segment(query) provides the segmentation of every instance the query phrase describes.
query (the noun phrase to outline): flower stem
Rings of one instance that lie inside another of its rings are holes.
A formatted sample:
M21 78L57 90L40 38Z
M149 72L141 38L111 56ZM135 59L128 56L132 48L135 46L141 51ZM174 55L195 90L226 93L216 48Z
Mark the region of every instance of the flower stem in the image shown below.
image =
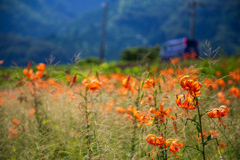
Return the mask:
M88 114L89 116L88 107L88 100L87 95L88 97L87 93L88 91L86 88L86 93L84 98L85 102L85 107L86 121L87 136L87 145L89 157L89 159L91 159L91 155L90 142L91 144L90 137L90 126L88 120L89 122L89 119Z
M202 150L203 160L205 160L205 146L203 136L203 132L201 119L201 115L200 110L198 105L197 107L198 111L199 121L201 133L202 146Z
M132 158L135 151L135 141L136 137L135 139L136 135L137 125L137 120L134 116L133 125L133 133L131 143L132 144L131 149L131 158ZM140 100L140 92L141 90L139 86L138 90L137 97L135 101L135 104L137 111L139 106Z
M34 99L34 107L36 111L35 115L36 113L36 119L38 124L38 128L39 132L43 134L42 127L42 122L40 118L39 109L39 103L36 93L37 95L36 85L35 87L35 82L32 81L32 82L34 93L32 94Z

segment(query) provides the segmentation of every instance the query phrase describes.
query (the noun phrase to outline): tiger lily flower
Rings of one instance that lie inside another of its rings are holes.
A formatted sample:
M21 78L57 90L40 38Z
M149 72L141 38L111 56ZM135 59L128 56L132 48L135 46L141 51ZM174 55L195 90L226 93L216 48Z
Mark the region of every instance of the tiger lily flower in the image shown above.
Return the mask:
M96 77L93 76L85 79L83 79L82 84L87 88L85 89L89 89L95 91L97 89L101 88L102 84Z
M12 119L12 123L17 126L21 125L20 124L20 122L18 120L14 119Z
M208 116L211 118L218 118L218 122L217 126L219 123L223 125L224 127L229 129L230 128L225 125L224 126L224 122L222 122L221 117L223 117L227 115L228 115L229 109L227 106L223 105L222 105L218 108L214 108L210 110L212 111L207 112Z
M221 91L222 92L218 92L217 95L219 103L227 105L230 105L231 102L229 101L231 100L225 99L225 96L223 92Z
M183 76L180 80L180 84L183 89L189 92L187 93L191 95L194 97L199 96L201 94L200 89L202 86L202 84L201 83L197 81L192 81L194 80L190 79L190 76Z
M14 137L17 137L18 135L18 134L17 130L16 130L11 127L9 129L9 134L8 138L10 139Z
M36 109L34 108L32 108L28 110L29 117L30 116L34 116L36 112Z
M203 129L202 134L200 133L199 132L197 137L196 135L196 139L198 139L198 147L200 145L199 142L199 141L203 136L203 140L207 135L207 131L206 133L205 129Z
M192 117L190 116L188 111L189 109L192 110L196 109L196 106L200 105L196 103L198 102L194 102L194 98L189 95L188 94L186 98L185 95L177 95L176 98L176 102L179 107L184 109L182 116L184 116L187 112L187 114L189 117L190 118ZM194 103L196 105L193 105L193 101ZM182 101L182 100L184 100L183 104Z
M165 140L162 134L161 133L159 137L155 136L157 135L150 134L146 137L146 141L151 145L154 145L153 149L148 153L146 154L151 154L149 155L156 153L156 147L157 145L160 149L165 143ZM153 159L153 156L152 157Z
M47 66L43 63L39 63L37 66L37 69L40 71L44 71L46 67Z
M128 77L122 80L122 84L124 87L125 88L129 90L133 93L135 93L137 91L134 87L136 83L133 78L133 77L128 76Z
M44 73L44 68L45 70L46 66L44 63L39 63L37 66L38 71L36 71L36 75L34 74L32 69L30 69L30 68L32 64L31 60L28 64L28 67L23 70L23 74L27 77L33 80L37 79L42 77Z
M120 114L125 112L127 110L120 107L116 107L115 110Z
M120 107L116 107L116 110L119 114L126 113L132 117L136 118L137 119L139 123L138 125L146 124L147 125L151 125L152 123L152 119L154 119L150 117L150 113L149 112L147 116L144 112L138 111L130 105L128 109L124 109Z
M156 85L156 83L157 79L153 80L155 79L148 79L144 81L145 85L144 83L143 88L149 88Z
M236 98L240 98L240 92L239 88L233 87L229 90L229 93L227 94L232 95Z
M217 138L215 137L219 136L219 131L217 130L209 130L209 134L211 135L211 138Z
M176 119L179 117L175 117L168 114L172 111L172 109L170 106L167 110L163 111L163 108L164 102L162 102L159 107L158 111L157 112L154 108L150 108L150 112L154 114L155 114L155 115L156 118L160 118L160 123L164 123L165 121L164 115L165 116L166 116L172 119Z
M123 79L122 84L125 88L130 89L131 85L130 86L131 83L130 82L132 81L132 77L128 76L127 78Z
M184 145L182 141L178 139L167 139L166 142L166 146L167 148L170 144L169 151L171 151L172 152L171 157L170 156L169 160L173 155L178 158L177 153L176 155L176 151L182 150L181 149L183 146Z
M141 100L140 104L143 104L149 102L149 103L153 102L154 98L154 95L150 94L147 94L146 96L146 100Z
M32 76L33 72L33 71L34 70L30 69L25 68L23 71L23 75L30 78Z
M70 86L70 89L72 87L75 82L77 77L76 74L75 74L72 79Z

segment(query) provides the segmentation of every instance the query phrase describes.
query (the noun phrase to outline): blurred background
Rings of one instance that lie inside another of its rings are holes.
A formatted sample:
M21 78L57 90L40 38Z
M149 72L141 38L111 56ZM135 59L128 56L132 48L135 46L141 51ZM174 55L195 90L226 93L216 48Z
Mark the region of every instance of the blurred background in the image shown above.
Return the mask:
M207 40L211 42L213 48L221 46L220 54L231 55L240 53L240 0L199 0L199 1L185 0L108 0L104 2L100 0L0 0L0 60L4 60L3 66L10 66L16 64L19 66L26 66L29 60L36 62L46 62L46 59L52 54L60 63L65 64L71 63L74 56L80 53L80 58L95 57L99 58L101 42L104 47L104 59L107 61L118 60L123 50L127 48L136 47L146 47L161 46L166 41L177 38L193 36L193 38L199 40L200 44ZM194 24L191 30L190 23Z

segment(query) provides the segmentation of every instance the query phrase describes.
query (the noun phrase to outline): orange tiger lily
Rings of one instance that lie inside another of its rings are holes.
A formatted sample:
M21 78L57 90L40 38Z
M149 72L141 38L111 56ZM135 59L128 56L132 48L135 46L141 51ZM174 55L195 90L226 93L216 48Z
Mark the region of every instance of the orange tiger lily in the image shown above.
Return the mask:
M164 135L160 135L158 138L156 135L150 134L146 137L146 141L151 145L154 145L159 147L160 149L162 145L163 147L164 142L165 144L165 140L163 136Z
M120 107L116 107L115 110L120 114L125 112L127 110Z
M125 88L129 90L133 93L135 93L137 91L134 87L136 83L135 79L132 77L128 76L128 77L122 80L122 84L124 87Z
M31 116L35 115L36 111L36 109L34 108L32 108L28 110L29 117L30 116Z
M17 126L21 125L20 124L20 122L18 120L14 119L12 119L12 123Z
M231 102L229 101L231 100L225 99L225 96L223 92L218 92L217 95L219 103L227 105L230 105Z
M232 95L236 98L240 97L240 92L238 88L234 87L232 87L229 92L229 93L227 94Z
M203 80L204 82L204 86L210 89L214 89L214 90L218 89L218 86L216 81L214 81L211 79L204 78Z
M172 152L171 157L170 156L169 160L173 155L178 158L177 153L176 155L176 151L182 150L181 149L183 146L184 145L182 141L178 139L167 139L166 142L166 146L167 148L170 144L169 151L171 151Z
M220 77L221 76L221 72L220 71L216 71L215 74L216 76Z
M172 119L176 119L179 117L175 117L168 114L169 113L173 110L172 109L170 106L167 110L163 111L163 108L164 102L162 102L159 107L158 111L157 112L154 108L150 108L150 112L154 114L155 114L156 119L157 118L160 118L160 123L164 123L165 121L164 115L165 116L166 116Z
M197 104L197 102L195 102L194 101L195 105L193 105L194 98L189 95L186 97L184 96L186 95L177 95L176 98L176 102L179 107L184 109L184 111L182 115L183 117L187 112L187 114L189 117L190 118L192 117L190 116L188 111L189 109L192 110L196 109L196 106L200 104ZM182 104L182 100L183 98L184 102Z
M14 136L17 137L18 135L18 134L17 130L16 130L11 127L9 129L9 134L8 138L10 139L14 137Z
M86 88L94 91L95 90L101 88L102 84L96 77L92 76L92 77L87 78L82 81L82 83Z
M152 123L152 118L150 118L150 114L146 115L144 112L138 111L130 105L128 109L120 108L122 107L117 107L115 108L116 110L119 114L126 113L131 116L135 117L138 120L139 124L137 125L140 125L144 124L149 125Z
M33 73L33 71L34 70L25 68L23 71L23 75L30 78Z
M203 132L203 139L207 136L207 132L203 129L202 134ZM197 140L198 139L201 139L202 137L200 132L197 137L196 135Z
M148 79L144 81L145 85L144 83L143 88L149 88L156 85L156 83L157 79L153 80L155 79Z
M37 66L37 69L40 71L44 71L46 67L47 66L43 63L39 63Z
M227 106L223 105L222 105L218 108L214 108L210 110L212 111L207 112L208 116L211 118L218 118L218 122L217 126L219 123L223 125L224 127L229 129L230 128L225 125L224 126L224 122L222 122L221 117L223 117L227 115L228 115L229 109Z
M77 77L76 74L75 74L72 79L70 86L70 89L72 87L75 82Z
M219 79L217 82L219 86L225 86L225 81L223 79Z
M180 80L180 84L183 89L188 91L188 94L192 95L193 97L198 96L201 94L200 89L202 86L202 84L201 83L197 81L192 81L194 80L190 79L190 76L183 76Z
M125 88L130 89L131 85L130 87L130 81L131 83L132 79L129 75L127 78L123 79L122 84Z
M36 78L41 78L43 75L43 71L40 71L40 70L36 72L36 74L35 78L38 79Z
M146 96L146 100L141 100L140 104L143 104L148 102L152 102L154 99L154 95L150 94L147 94Z
M150 134L146 137L146 141L151 145L154 145L153 149L148 153L146 154L154 154L154 151L156 154L156 147L157 145L160 149L165 143L165 140L162 134L158 137L156 135ZM152 157L153 159L153 156Z
M219 142L219 147L218 145L219 149L222 148L226 147L226 144L223 142Z
M240 79L240 69L237 69L231 72L229 72L230 77L235 81L238 82Z
M23 70L23 74L27 77L33 80L37 79L42 77L44 73L44 68L45 70L46 66L44 63L39 63L37 66L38 72L37 70L36 75L34 74L32 69L30 69L30 68L32 64L31 60L28 64L28 67Z
M217 138L215 137L219 136L219 131L217 130L209 130L209 134L211 135L211 138Z

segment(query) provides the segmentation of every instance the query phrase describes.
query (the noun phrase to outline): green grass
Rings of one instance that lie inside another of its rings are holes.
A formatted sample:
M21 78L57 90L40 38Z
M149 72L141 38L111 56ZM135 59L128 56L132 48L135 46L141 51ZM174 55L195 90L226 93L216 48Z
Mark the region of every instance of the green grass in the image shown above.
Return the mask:
M132 75L138 79L142 74L145 79L148 75L147 68L153 69L155 66L164 71L168 68L183 68L192 65L200 70L199 77L200 82L206 77L221 78L214 75L217 70L221 71L223 76L227 75L229 71L239 68L239 61L234 57L220 59L216 64L211 64L211 70L208 61L200 60L184 61L174 66L167 62L161 62L148 65L129 67L123 70L118 67L116 63L106 63L99 65L73 66L54 66L51 68L47 67L44 79L50 77L55 79L59 85L58 87L49 85L47 88L39 88L36 95L31 94L31 88L27 86L25 82L19 80L24 78L21 68L17 68L1 69L1 98L5 100L4 104L0 106L0 159L89 159L89 155L87 145L87 138L90 138L91 158L96 159L152 159L144 154L152 150L153 146L148 144L145 139L148 134L152 134L159 135L155 125L145 126L138 126L135 135L135 149L133 154L131 153L132 139L134 129L133 120L115 111L116 107L127 108L135 103L137 96L133 97L130 91L127 96L120 96L118 90L122 83L112 79L110 82L115 84L115 88L109 94L106 88L101 89L93 93L89 92L88 102L90 131L88 133L86 129L86 113L84 109L84 99L78 94L84 94L84 90L82 85L81 80L89 75L103 74L107 75L118 71L127 75ZM224 129L220 124L218 142L226 142L226 147L220 150L224 160L230 160L239 159L239 154L240 132L239 127L240 121L238 113L240 112L239 104L239 100L227 94L229 87L226 87L225 93L227 99L231 100L229 116L224 117L221 119L230 125L230 129ZM185 146L190 146L195 148L198 143L196 138L197 132L195 125L189 121L184 132L176 134L173 128L173 120L177 123L178 131L183 128L187 117L174 120L166 118L166 132L165 139L174 138L181 139ZM186 93L180 87L179 83L169 91L163 91L157 95L157 107L164 100L164 111L168 107L172 107L173 111L171 115L184 111L175 104L176 94ZM204 86L201 90L200 105L200 109L202 113L213 108L217 108L220 106L216 94L221 88L215 91L208 91ZM176 153L179 155L179 159L202 159L202 155L194 149L184 147ZM215 141L209 141L205 149L207 159L218 159L219 155ZM42 132L39 132L39 127L36 116L28 116L28 109L34 107L34 95L39 102L39 117L41 118ZM205 114L202 119L203 123L203 128L207 132L215 126L214 122L217 123L217 119L211 119ZM65 71L69 70L71 75L77 74L78 78L74 87L70 89L68 84L65 79ZM9 139L8 127L14 127L18 132L18 136ZM139 105L138 110L146 112L152 105L147 103ZM107 111L107 106L111 99L115 99L114 107ZM70 102L66 102L73 91L77 99ZM12 118L20 121L20 126L14 126L11 122ZM153 93L152 89L142 89L141 94ZM189 114L193 117L198 114L196 110L192 110ZM9 81L2 77L6 72L10 77ZM160 132L165 132L163 123L160 127ZM21 96L25 97L22 102L18 101ZM162 154L161 150L157 148L158 154ZM166 79L165 85L167 86L169 81ZM159 73L155 73L154 76L159 76ZM239 83L234 85L239 88ZM168 151L168 156L172 153ZM225 80L230 79L227 76ZM158 159L155 155L154 159ZM178 76L173 75L173 78Z

